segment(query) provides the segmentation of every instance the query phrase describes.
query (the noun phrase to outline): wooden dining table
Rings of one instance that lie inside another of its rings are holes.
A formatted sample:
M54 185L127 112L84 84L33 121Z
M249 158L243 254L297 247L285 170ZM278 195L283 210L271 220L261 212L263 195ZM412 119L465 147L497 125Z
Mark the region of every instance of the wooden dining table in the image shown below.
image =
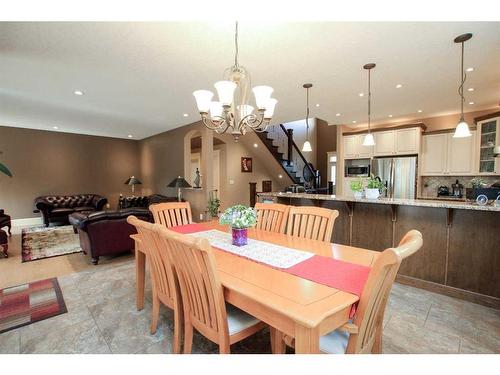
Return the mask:
M319 353L319 343L320 337L340 327L348 322L352 305L359 300L358 296L284 272L280 270L213 247L219 274L226 301L243 310L269 325L271 329L271 343L273 353L283 353L283 335L287 335L295 338L295 353ZM279 233L266 232L261 230L249 229L247 237L262 241L309 252L347 262L372 267L379 253L374 251L332 243L295 237ZM136 245L136 299L137 309L141 310L144 306L146 251L142 249L138 235L133 235ZM229 228L214 221L202 224L207 230L214 229L228 232Z

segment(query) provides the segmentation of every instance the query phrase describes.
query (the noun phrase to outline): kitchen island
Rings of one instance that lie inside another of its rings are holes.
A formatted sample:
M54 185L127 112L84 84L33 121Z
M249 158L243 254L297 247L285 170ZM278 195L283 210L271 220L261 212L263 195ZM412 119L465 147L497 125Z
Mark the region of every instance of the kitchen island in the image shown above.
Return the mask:
M395 246L408 230L416 229L423 233L424 245L420 251L402 263L397 280L403 283L483 304L500 309L500 207L492 205L483 206L463 201L412 199L397 199L381 198L374 200L330 195L295 193L271 192L258 194L260 200L271 199L278 203L300 206L310 205L338 210L340 215L335 222L332 242L380 251Z

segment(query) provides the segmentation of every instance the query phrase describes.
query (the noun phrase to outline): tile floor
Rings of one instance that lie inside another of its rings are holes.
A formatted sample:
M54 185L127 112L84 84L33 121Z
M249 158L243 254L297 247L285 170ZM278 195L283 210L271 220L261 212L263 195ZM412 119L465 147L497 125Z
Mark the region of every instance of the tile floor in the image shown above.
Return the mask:
M155 336L149 333L151 305L149 282L147 286L147 298L145 310L138 312L135 307L135 275L133 259L116 263L93 267L81 272L58 277L68 309L68 313L0 334L0 353L171 353L172 321L170 312L163 308L161 322ZM383 353L500 353L500 311L395 283L385 316ZM232 353L270 353L268 330L264 331L231 347ZM199 334L194 337L193 353L217 353L217 347Z

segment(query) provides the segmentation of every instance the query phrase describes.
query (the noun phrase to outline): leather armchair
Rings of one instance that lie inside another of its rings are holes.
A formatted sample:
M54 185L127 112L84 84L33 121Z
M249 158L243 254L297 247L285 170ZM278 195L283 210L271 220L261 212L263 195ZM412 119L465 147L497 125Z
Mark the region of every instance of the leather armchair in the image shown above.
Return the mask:
M134 250L134 242L129 236L136 233L135 227L127 223L126 218L132 214L142 220L148 221L152 222L152 216L149 210L145 208L130 208L121 210L109 211L85 212L77 212L70 215L69 218L70 223L77 228L81 247L85 254L90 254L94 265L97 265L100 256L115 255Z
M69 223L68 219L69 215L75 212L92 211L101 211L107 203L107 199L99 195L93 194L79 194L77 195L64 195L42 196L35 199L35 207L41 212L44 223L47 227L51 222L65 223Z
M125 197L121 196L119 199L119 208L121 209L133 207L141 207L148 208L152 204L167 202L175 202L179 201L177 197L168 197L163 195L157 194L146 196L137 196Z

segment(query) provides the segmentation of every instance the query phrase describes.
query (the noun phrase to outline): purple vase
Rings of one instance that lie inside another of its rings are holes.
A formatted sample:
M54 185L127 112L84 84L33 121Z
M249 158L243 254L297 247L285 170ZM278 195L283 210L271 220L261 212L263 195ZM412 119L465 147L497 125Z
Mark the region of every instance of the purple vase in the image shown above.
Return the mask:
M247 228L240 229L234 228L232 228L232 244L236 246L242 246L247 245Z

